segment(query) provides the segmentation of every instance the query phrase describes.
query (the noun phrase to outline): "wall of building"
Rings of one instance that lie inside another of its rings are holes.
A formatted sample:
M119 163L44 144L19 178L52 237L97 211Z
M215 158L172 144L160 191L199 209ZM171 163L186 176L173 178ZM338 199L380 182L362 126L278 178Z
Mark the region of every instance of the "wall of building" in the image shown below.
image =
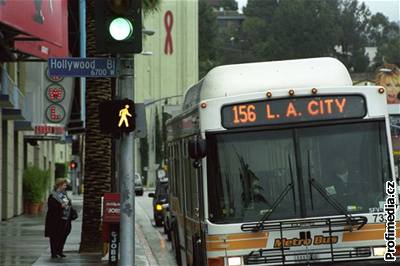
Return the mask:
M54 159L56 163L65 163L70 161L71 159L72 149L72 145L69 143L56 143L55 146L55 159Z
M158 11L145 16L143 23L144 28L156 32L151 36L144 36L143 47L143 53L135 56L135 101L147 103L154 102L146 107L147 129L147 141L149 145L149 159L148 176L150 181L150 185L154 183L157 166L155 160L155 126L156 112L159 112L159 119L161 119L161 112L166 100L156 100L167 98L167 104L175 106L182 104L182 96L189 86L190 86L198 81L198 1L162 1ZM143 176L142 169L139 169L140 162L139 145L139 141L137 139L136 162L136 170Z
M14 148L15 146L14 155L14 173L15 171L14 188L15 192L14 199L14 215L18 215L23 213L23 181L24 159L24 134L20 131L16 131L14 139L15 143Z
M23 174L25 167L31 164L39 166L42 169L50 171L50 184L48 188L49 192L54 183L55 169L55 140L38 141L38 145L34 146L25 141L24 136L28 136L32 137L34 131L17 131L14 125L15 120L3 120L2 112L0 112L0 198L0 220L6 220L23 213ZM25 79L25 67L24 63L10 63L3 66L7 69L10 77L13 81L15 85L22 86L25 88L18 88L20 93L25 92L28 85L28 91L34 91L41 87L42 81L35 83L30 80L28 83ZM42 70L42 63L37 67ZM40 90L41 98L45 95Z

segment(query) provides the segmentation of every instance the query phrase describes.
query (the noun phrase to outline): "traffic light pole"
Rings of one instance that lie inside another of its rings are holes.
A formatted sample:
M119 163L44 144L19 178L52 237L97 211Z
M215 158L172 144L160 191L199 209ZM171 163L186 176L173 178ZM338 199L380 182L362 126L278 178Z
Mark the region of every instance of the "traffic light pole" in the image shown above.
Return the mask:
M120 202L120 266L130 266L135 265L135 250L134 246L135 236L135 203L134 164L135 160L134 147L134 132L122 133L119 148L119 180ZM118 64L119 74L117 82L117 96L122 99L127 98L133 100L134 96L134 56L122 58L118 56Z

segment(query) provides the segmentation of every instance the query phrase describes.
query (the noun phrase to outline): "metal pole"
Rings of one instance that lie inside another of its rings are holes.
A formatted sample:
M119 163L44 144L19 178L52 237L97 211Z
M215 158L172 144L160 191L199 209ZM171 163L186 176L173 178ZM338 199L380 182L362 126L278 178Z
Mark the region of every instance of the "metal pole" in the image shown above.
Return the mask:
M120 255L120 266L130 266L134 265L135 251L134 247L135 235L134 225L135 219L134 215L135 211L134 170L134 134L132 131L131 133L122 135L119 147L119 183L121 200L120 225ZM134 61L133 57L129 57L125 58L119 58L118 63L119 74L117 85L117 95L121 98L127 98L133 100L134 96Z
M80 0L79 17L80 15L80 26L79 24L80 30L80 57L82 58L86 58L86 5L86 0ZM81 100L81 119L83 123L83 128L85 128L86 112L86 80L85 76L80 78Z

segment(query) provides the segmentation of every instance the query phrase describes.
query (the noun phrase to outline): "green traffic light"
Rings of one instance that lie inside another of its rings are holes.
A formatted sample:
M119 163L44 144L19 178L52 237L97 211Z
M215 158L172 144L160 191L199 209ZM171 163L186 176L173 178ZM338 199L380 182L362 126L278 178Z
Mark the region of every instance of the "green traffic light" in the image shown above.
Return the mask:
M132 23L128 19L120 17L112 20L109 27L109 32L112 38L119 41L122 41L127 39L130 38L133 32L133 27Z

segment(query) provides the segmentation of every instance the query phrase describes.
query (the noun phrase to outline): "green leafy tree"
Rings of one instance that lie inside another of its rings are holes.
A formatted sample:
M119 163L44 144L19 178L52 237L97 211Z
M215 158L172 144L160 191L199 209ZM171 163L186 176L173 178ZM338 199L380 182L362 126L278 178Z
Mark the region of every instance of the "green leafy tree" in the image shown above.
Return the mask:
M44 201L45 192L49 190L50 172L45 170L41 170L38 166L30 165L24 170L23 177L23 193L24 199L33 203L38 203Z
M398 36L392 40L385 42L381 43L378 47L377 55L375 61L376 62L381 65L384 63L390 63L398 65L400 65L400 37L398 33L397 34Z
M279 5L275 10L271 24L271 33L268 38L270 44L267 50L262 51L264 56L268 56L272 59L285 59L323 56L330 55L333 51L333 45L337 34L336 17L338 12L336 4L334 0L328 1L300 0L281 0Z
M272 17L279 3L279 0L248 0L247 5L243 8L243 12L246 16L247 17L256 17L261 19L265 21L266 22L270 22L272 21Z
M229 10L234 11L238 10L238 3L234 0L219 0L218 5L219 7L223 7L224 9L225 10Z
M341 2L340 7L341 11L339 15L340 30L337 43L341 48L341 52L337 54L338 57L347 67L355 72L361 72L365 71L369 64L369 60L365 53L365 48L368 44L367 39L367 31L369 20L371 13L364 3L359 4L357 0L347 0Z
M215 52L216 43L217 27L216 16L213 11L212 6L208 4L205 0L200 0L199 3L199 73L200 79L212 68L216 65L216 50Z
M207 4L216 10L220 10L220 8L223 8L224 11L236 11L238 8L238 2L237 4L236 0L199 0L199 2L207 2Z
M381 13L377 13L377 14L371 16L368 23L367 28L368 45L371 46L375 46L379 45L382 41L385 41L388 28L390 24L386 16Z
M249 0L244 10L246 17L243 27L242 37L244 45L243 50L247 50L258 61L278 60L325 56L336 56L350 69L357 72L366 70L370 61L365 53L365 48L368 44L368 24L371 16L370 12L364 3L359 4L357 0L334 0L326 1L304 0ZM389 55L383 46L381 51ZM382 19L376 18L377 24ZM397 42L390 42L391 46Z
M376 65L381 65L385 63L393 63L399 65L400 61L400 29L398 24L394 22L389 22L388 18L381 13L377 13L371 17L368 26L368 36L369 46L377 46L377 54L374 61L375 61Z
M248 47L254 54L259 61L288 59L331 55L333 52L333 45L338 31L336 18L338 13L338 4L337 0L325 1L301 0L287 0L273 1L251 0L243 11L247 16L243 26L244 38L248 40Z
M271 0L267 1L261 0L248 0L247 5L243 8L243 12L246 17L245 21L243 22L241 36L243 43L242 50L247 52L249 59L253 61L262 61L271 59L267 56L265 56L271 48L270 47L275 43L271 35L271 24L273 19L273 15L278 6L279 2L278 0Z

